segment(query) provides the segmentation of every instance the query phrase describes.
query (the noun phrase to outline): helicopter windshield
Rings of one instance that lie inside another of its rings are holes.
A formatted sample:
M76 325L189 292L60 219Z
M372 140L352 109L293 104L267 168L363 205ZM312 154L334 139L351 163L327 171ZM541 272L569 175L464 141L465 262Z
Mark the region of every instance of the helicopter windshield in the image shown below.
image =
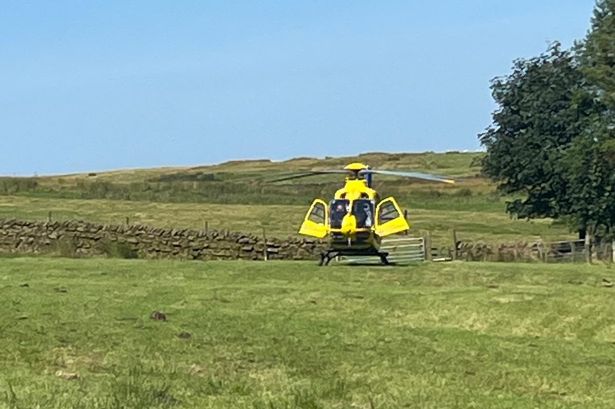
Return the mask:
M352 213L356 218L357 228L371 228L374 223L374 202L370 200L364 199L360 199L353 202L353 206Z
M344 217L349 211L350 201L345 199L339 199L331 201L330 206L330 227L338 229L342 227L342 221Z

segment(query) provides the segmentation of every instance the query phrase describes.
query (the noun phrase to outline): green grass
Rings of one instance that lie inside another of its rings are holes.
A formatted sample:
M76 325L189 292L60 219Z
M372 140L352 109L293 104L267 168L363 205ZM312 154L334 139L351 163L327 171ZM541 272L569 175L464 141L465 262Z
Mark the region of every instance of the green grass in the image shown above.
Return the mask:
M402 268L334 266L320 269L312 263L185 262L8 258L0 259L0 346L0 408L314 408L615 408L615 289L603 285L604 280L615 281L615 271L604 266L465 263L428 264ZM154 309L167 313L167 322L148 319ZM63 379L73 373L78 379Z

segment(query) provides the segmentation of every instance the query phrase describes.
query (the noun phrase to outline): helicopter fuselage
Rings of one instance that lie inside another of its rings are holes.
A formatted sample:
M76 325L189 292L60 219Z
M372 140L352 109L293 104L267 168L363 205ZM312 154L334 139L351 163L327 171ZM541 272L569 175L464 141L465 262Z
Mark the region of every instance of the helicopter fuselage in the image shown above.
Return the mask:
M405 172L386 170L375 170L362 163L350 163L342 171L336 170L314 171L304 174L282 178L277 180L287 180L319 174L343 173L347 175L344 187L336 191L334 198L328 203L321 199L315 199L306 215L299 231L300 234L321 239L328 239L329 249L321 255L321 264L327 264L332 258L341 255L379 256L386 265L388 253L380 251L381 238L408 231L410 226L403 212L393 197L388 197L382 200L372 186L372 175L377 174L449 183L455 181L434 175L416 172Z
M328 203L320 199L315 200L307 214L300 230L301 234L316 237L320 239L328 239L329 247L327 254L344 255L384 255L379 251L382 237L406 231L410 227L396 201L391 197L381 200L377 191L370 186L370 179L362 177L360 171L369 168L362 164L351 164L344 168L350 172L342 188L336 191L333 199Z
M367 180L347 178L344 187L336 191L334 198L330 203L329 214L329 236L331 247L337 249L342 249L350 247L367 249L372 247L376 249L380 246L380 239L375 233L373 228L375 223L374 217L376 205L380 199L377 192L368 186ZM340 206L344 206L343 211L336 215L336 209Z

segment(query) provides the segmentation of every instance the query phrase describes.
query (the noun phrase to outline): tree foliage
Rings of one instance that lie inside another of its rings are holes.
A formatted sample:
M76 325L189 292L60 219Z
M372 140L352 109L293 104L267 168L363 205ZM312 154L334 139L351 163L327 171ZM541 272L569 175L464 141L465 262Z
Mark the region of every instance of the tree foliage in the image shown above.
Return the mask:
M570 185L570 208L568 213L565 217L570 220L573 225L581 229L590 228L601 237L613 236L615 225L615 163L612 146L596 137L590 132L579 137L566 152L563 159L565 166L565 173ZM596 125L589 129L600 132Z
M615 0L598 0L594 12L591 28L581 48L579 55L580 69L586 80L585 92L597 102L584 132L574 143L567 155L568 175L571 185L573 207L569 216L577 225L591 227L601 236L615 236L615 88Z
M554 43L546 52L535 58L515 61L511 74L493 80L491 89L498 108L493 114L493 124L479 137L488 152L483 162L483 172L497 182L500 191L517 197L508 203L507 211L515 216L531 218L548 217L567 219L575 228L582 230L589 228L603 236L613 236L615 226L615 0L599 0L596 6L591 28L585 40L571 50L562 50L560 43Z
M612 115L615 108L615 0L599 0L595 8L591 29L588 34L583 45L583 50L581 54L582 69L589 82L596 97L609 109Z
M594 101L583 90L584 77L578 68L574 52L562 50L559 44L555 43L543 54L529 60L516 60L511 75L495 79L492 83L492 94L499 108L493 115L493 124L479 138L488 151L483 163L483 172L498 182L500 190L508 194L520 194L525 197L508 203L508 212L520 217L558 217L568 212L568 182L563 174L560 162L564 151L583 131L593 111Z

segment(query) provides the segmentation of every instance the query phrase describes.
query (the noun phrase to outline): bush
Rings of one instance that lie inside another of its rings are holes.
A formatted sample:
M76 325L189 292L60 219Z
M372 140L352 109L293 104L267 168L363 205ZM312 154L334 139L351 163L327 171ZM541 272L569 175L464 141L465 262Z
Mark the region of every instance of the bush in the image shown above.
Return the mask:
M130 259L134 259L138 258L138 253L128 244L115 241L105 240L101 240L102 251L107 257L112 258Z
M55 242L55 245L52 251L54 253L61 257L73 258L77 257L77 246L74 237L62 237Z
M471 197L473 194L472 190L468 188L462 188L452 193L452 196L459 197Z

